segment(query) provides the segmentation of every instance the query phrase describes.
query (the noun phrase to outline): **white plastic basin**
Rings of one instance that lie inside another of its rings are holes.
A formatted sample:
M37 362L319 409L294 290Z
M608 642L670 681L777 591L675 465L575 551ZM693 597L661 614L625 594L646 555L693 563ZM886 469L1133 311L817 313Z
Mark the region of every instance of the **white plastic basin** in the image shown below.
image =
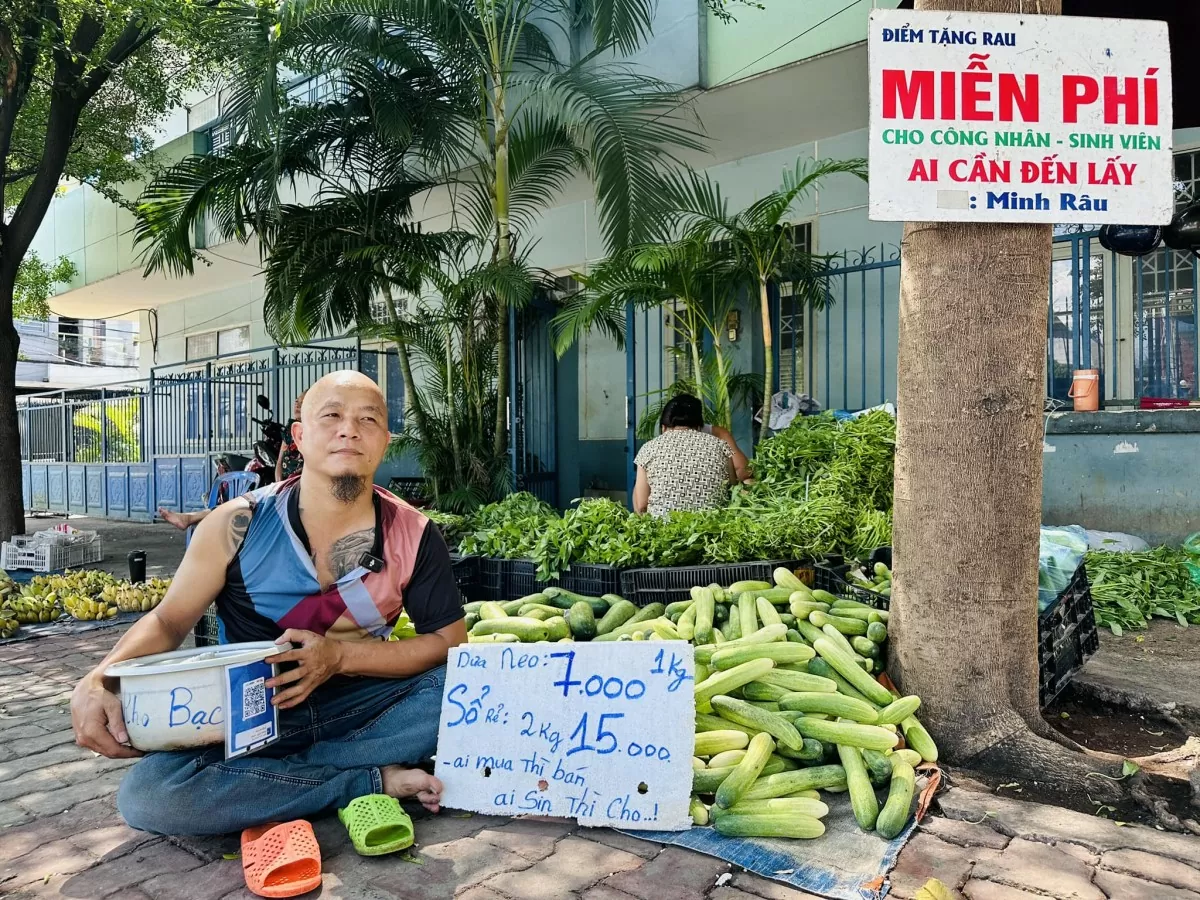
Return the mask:
M180 650L132 659L108 666L105 676L120 678L120 694L126 728L133 748L144 751L176 750L224 742L225 708L224 668L229 665L251 663L291 649L291 644L278 645L272 642L250 642Z

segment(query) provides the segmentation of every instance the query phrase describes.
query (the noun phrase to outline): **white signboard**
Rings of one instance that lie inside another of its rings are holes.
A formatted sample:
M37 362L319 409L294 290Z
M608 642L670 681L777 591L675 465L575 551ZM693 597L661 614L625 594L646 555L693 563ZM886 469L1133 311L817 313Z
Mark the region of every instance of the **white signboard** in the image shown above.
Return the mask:
M1172 218L1172 88L1167 23L1078 17L878 10L871 12L869 30L870 108L869 218L884 221L922 221L1165 224Z
M534 815L574 818L584 825L656 830L682 830L690 827L689 804L694 743L694 662L692 646L685 642L605 642L595 643L481 644L459 646L449 653L437 753L436 774L444 783L443 804L449 807L508 816Z

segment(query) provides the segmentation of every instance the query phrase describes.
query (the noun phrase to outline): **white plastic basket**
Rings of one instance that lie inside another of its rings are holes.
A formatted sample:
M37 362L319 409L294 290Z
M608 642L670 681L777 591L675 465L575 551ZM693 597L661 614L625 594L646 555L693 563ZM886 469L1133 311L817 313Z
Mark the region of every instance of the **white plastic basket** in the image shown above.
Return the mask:
M103 557L102 542L97 534L90 531L91 539L62 544L49 543L34 536L14 536L11 540L0 545L0 569L28 569L39 572L48 572L69 568L74 568L101 561Z

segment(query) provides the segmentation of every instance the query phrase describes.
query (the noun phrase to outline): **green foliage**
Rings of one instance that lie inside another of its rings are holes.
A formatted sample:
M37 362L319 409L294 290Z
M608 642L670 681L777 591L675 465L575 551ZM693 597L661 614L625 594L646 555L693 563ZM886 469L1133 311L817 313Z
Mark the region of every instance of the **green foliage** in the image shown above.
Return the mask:
M77 407L72 415L73 441L76 462L141 462L140 421L141 402L138 396L104 402L97 401ZM103 459L104 439L102 432L102 415L107 423L107 458Z
M441 510L463 513L504 495L512 483L507 453L494 450L496 360L497 304L488 302L488 297L505 296L507 305L525 306L536 284L535 273L516 263L482 265L459 271L428 270L425 274L427 287L437 295L437 303L421 302L403 313L389 300L389 323L363 327L362 334L383 337L397 344L406 383L406 417L404 430L392 440L391 455L412 454L419 462L434 504Z
M1109 627L1114 634L1120 635L1126 630L1147 628L1151 617L1170 619L1184 626L1200 622L1200 586L1194 581L1188 565L1194 558L1180 549L1162 547L1142 552L1122 552L1092 551L1087 554L1086 565L1097 625Z
M769 283L791 282L796 304L821 309L830 301L820 275L829 261L797 245L787 220L796 205L814 191L825 178L844 173L866 180L866 160L813 160L800 158L792 171L785 172L782 186L734 214L711 175L685 170L676 173L668 190L672 212L669 218L686 240L722 247L733 280L759 299L765 362L761 437L765 440L769 432L769 401L774 382L773 328L767 294Z
M585 499L562 515L525 493L482 508L465 520L462 553L536 561L540 579L549 579L576 562L628 567L715 564L777 559L815 559L833 551L857 557L891 541L891 487L895 423L886 413L874 413L840 424L829 415L804 419L762 445L764 460L757 469L765 480L750 488L736 487L728 508L672 513L662 518L633 514L607 499Z
M892 503L896 427L894 417L883 411L875 411L859 417L840 422L829 412L814 416L799 416L785 429L759 445L750 466L756 482L749 492L755 496L813 497L820 496L840 497L853 508L891 513Z
M153 127L165 112L180 103L185 93L207 79L230 47L216 28L209 4L185 0L11 0L0 8L0 35L12 36L12 57L7 58L6 41L0 36L0 68L6 69L11 62L20 71L32 59L32 77L22 98L6 98L18 108L5 167L8 174L2 205L9 210L19 205L45 155L56 76L67 92L85 101L72 134L66 135L69 148L61 172L51 173L54 185L60 176L86 182L117 198L116 185L145 175L145 156L153 147ZM73 48L90 47L67 58L62 48L68 44ZM30 57L19 54L27 46Z
M22 320L45 321L51 313L48 301L56 286L68 283L78 276L78 269L68 257L62 256L52 265L43 262L36 253L28 253L18 268L14 292L13 319Z
M764 5L754 0L705 0L706 5L721 22L728 24L737 21L729 7L743 7L760 10L765 9Z

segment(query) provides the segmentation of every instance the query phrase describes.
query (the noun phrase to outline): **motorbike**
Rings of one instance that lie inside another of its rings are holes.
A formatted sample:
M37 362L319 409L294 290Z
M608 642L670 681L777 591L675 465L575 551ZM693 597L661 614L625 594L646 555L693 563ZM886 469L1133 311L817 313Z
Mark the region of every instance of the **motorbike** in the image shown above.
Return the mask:
M285 427L274 419L268 398L260 394L256 402L265 412L265 418L250 417L261 428L262 438L254 443L252 449L252 457L245 466L245 470L259 473L259 486L271 483L275 480L276 463L282 450L286 436Z

